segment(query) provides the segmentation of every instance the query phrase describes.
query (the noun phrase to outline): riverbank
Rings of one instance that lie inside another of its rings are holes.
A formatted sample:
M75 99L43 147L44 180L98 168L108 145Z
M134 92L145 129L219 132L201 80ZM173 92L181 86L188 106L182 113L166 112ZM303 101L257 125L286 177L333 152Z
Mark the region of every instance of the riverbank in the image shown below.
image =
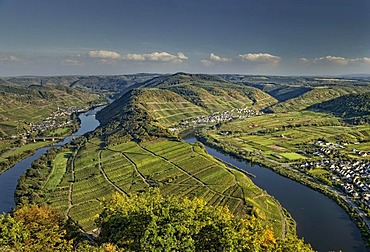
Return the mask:
M330 187L311 177L286 165L284 167L277 162L274 162L262 156L246 156L243 151L225 145L213 139L202 134L197 134L196 137L202 143L239 160L251 162L268 168L281 175L308 187L327 196L336 202L349 216L360 230L363 239L370 249L370 238L369 223L364 214L347 198L340 191Z
M9 212L15 205L14 198L14 194L18 181L19 177L29 168L34 160L36 160L54 146L60 146L66 144L74 138L71 136L67 136L63 140L57 143L53 143L49 144L49 146L37 149L35 152L26 158L19 161L13 166L6 171L0 174L0 184L2 185L2 189L0 192L0 212ZM99 107L90 110L86 112L79 115L80 122L79 129L73 135L82 135L93 130L99 126L99 122L95 118L95 113L103 107Z
M37 150L46 147L51 146L57 142L77 132L80 127L81 123L79 116L80 115L93 110L100 107L107 105L106 103L102 104L94 104L82 111L75 112L71 115L72 121L67 127L63 126L53 129L53 131L47 133L41 132L38 136L34 136L28 139L27 138L23 138L19 140L10 140L2 139L2 142L0 146L0 174L6 171L12 167L18 162L35 154ZM20 146L11 148L11 146L17 145L17 141ZM10 148L12 149L5 150L5 148Z

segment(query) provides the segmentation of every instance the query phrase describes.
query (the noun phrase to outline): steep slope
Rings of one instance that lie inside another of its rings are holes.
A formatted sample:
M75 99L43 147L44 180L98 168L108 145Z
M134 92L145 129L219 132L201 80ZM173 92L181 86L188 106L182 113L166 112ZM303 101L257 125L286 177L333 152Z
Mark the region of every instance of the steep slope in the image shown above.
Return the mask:
M143 74L124 75L108 76L52 76L48 77L44 76L33 76L11 77L6 79L8 82L18 84L24 86L36 85L49 86L68 86L77 89L90 92L94 92L114 94L119 94L127 88L134 84L143 82L153 78L158 74Z
M298 111L302 110L310 106L330 100L344 95L351 94L359 94L364 93L370 91L370 85L335 85L333 86L324 86L316 87L312 90L301 95L297 97L275 105L270 108L273 112Z
M3 136L10 136L22 132L23 128L32 123L37 123L49 116L51 112L60 109L73 106L78 106L83 107L93 102L99 102L99 95L83 92L64 86L43 86L37 85L23 86L12 84L7 84L5 85L0 85L0 126Z
M178 73L171 76L154 79L150 82L146 83L145 87L154 87L169 90L179 94L189 101L210 111L219 111L246 106L252 107L256 109L261 109L277 102L275 99L269 95L255 88L246 86L242 84L229 82L218 76L199 74L190 74Z
M370 118L370 92L362 94L350 94L346 95L333 99L320 103L310 106L306 109L331 114L349 119L351 118L364 117Z
M130 91L125 94L119 99L99 113L98 118L103 124L121 117L127 119L127 114L137 111L148 116L153 123L158 123L165 127L171 126L183 120L213 113L214 112L231 110L235 108L241 108L248 107L252 109L259 110L275 103L277 101L269 95L255 88L233 83L226 81L219 77L208 75L194 75L179 73L171 76L160 76L144 83L141 88Z

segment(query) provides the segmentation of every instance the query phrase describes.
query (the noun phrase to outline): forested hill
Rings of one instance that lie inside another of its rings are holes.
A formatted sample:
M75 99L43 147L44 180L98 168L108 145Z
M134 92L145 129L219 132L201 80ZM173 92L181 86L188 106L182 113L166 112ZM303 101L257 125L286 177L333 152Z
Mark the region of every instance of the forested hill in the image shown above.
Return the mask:
M306 109L320 112L329 113L340 117L349 118L365 117L370 118L370 92L360 94L350 94L346 95L333 99L320 103L313 105Z
M131 90L100 112L96 117L101 121L102 125L112 129L120 128L127 132L128 129L127 124L132 121L131 118L135 118L135 123L131 125L130 131L133 127L142 131L144 127L146 132L155 132L154 128L167 128L180 122L180 121L207 115L216 112L221 112L241 108L249 108L255 110L259 110L267 107L277 102L274 98L258 89L240 84L230 82L216 76L208 75L196 75L180 73L172 75L166 75L157 77L142 84L140 88Z
M6 81L9 83L13 83L18 84L24 86L34 85L49 86L66 86L75 88L83 91L94 92L106 93L119 95L128 87L137 83L141 83L150 79L158 75L156 74L149 74L144 73L140 74L125 75L105 76L47 76L32 76L12 77L6 78L2 81ZM0 83L1 85L1 78Z
M48 117L52 112L69 107L85 107L90 106L96 103L101 103L105 101L103 97L99 98L99 95L80 91L66 86L48 86L32 85L26 86L9 83L8 81L4 81L5 84L0 85L0 136L4 137L14 135L18 133L23 133L30 124L38 123Z

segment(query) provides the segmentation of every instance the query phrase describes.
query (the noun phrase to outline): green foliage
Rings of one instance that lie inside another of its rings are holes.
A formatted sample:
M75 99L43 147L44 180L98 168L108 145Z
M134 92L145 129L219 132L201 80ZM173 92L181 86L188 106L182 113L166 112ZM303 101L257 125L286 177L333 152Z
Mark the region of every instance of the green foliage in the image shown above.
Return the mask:
M370 92L362 94L350 94L346 95L327 101L308 107L307 109L320 112L333 114L333 115L342 117L344 118L356 120L356 118L363 117L367 116L367 122L370 122ZM357 119L358 122L361 119Z
M0 250L2 247L12 251L12 250L19 251L72 251L73 247L72 245L73 241L67 237L67 229L71 228L65 218L57 211L45 206L40 207L35 205L31 206L26 205L17 209L10 215L0 215Z
M302 241L290 236L289 240L277 240L268 228L262 226L258 219L253 217L246 219L233 216L227 207L215 207L206 205L205 201L196 198L192 200L161 196L159 190L152 190L144 194L127 197L115 193L111 200L104 202L104 209L97 220L100 231L100 238L102 242L110 242L127 251L312 251L309 245L305 245Z
M330 86L324 85L320 86L317 86L310 91L306 92L299 96L285 101L272 106L270 110L274 112L278 112L297 111L305 109L316 104L319 104L345 95L358 93L359 94L364 93L370 91L370 85L366 85L362 86L358 85L332 85Z

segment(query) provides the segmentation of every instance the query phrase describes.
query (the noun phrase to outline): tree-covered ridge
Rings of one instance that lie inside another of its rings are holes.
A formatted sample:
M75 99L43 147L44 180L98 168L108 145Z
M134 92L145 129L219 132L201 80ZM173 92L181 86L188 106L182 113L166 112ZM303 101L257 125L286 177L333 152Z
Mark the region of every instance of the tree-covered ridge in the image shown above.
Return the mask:
M112 252L117 251L243 251L247 252L262 251L294 252L313 251L309 245L305 244L302 240L292 236L282 239L277 237L255 217L245 218L234 216L227 207L220 206L216 207L207 205L205 201L195 198L191 200L187 198L179 199L171 196L167 197L162 196L158 190L151 190L145 193L127 196L117 193L113 195L111 199L103 202L103 210L96 219L98 228L94 240L82 232L70 219L66 219L61 213L47 206L28 205L20 206L9 215L0 214L0 251L9 251L108 251Z
M224 110L232 108L237 108L241 106L246 106L255 107L260 109L276 103L276 100L269 95L253 87L251 87L238 83L233 83L215 75L178 73L170 76L160 76L149 81L144 84L145 87L166 89L179 94L191 102L208 110L215 111L219 111L222 104Z
M141 74L124 75L106 76L39 76L31 76L13 77L5 78L4 80L0 79L0 84L1 81L9 83L13 83L18 84L24 86L34 85L49 86L65 86L70 87L81 90L91 92L95 92L115 94L119 94L128 87L134 84L143 82L153 78L158 74L147 74L143 73Z
M108 144L118 143L122 141L133 140L138 141L152 137L163 137L170 136L169 132L164 127L154 120L152 116L144 109L139 105L138 100L143 91L140 89L133 89L124 94L117 100L102 110L97 114L97 118L101 123L102 125L96 133L104 136Z
M349 119L359 117L365 117L370 118L370 92L362 94L350 94L346 95L333 99L320 103L313 105L306 109L320 112L333 114L333 115Z
M255 88L246 86L242 84L231 83L219 77L210 75L194 75L179 73L174 75L157 77L142 84L140 88L136 88L128 91L110 105L98 113L97 117L102 124L103 131L116 134L125 135L129 134L134 139L138 139L138 136L168 135L165 128L177 124L181 121L202 116L209 115L215 112L220 112L247 107L251 109L258 110L265 108L275 103L277 101L269 95Z
M292 236L283 240L275 237L272 231L267 227L262 225L256 217L245 218L234 216L227 207L221 206L217 207L208 205L203 200L196 198L191 200L186 198L180 199L173 197L163 197L158 190L152 190L141 195L134 195L129 198L116 193L109 202L105 202L105 206L97 221L99 228L101 241L115 244L127 251L267 251L312 251L309 245L305 245L302 241Z
M1 121L0 126L0 132L2 132L3 136L10 136L15 134L24 133L25 129L31 124L36 124L48 117L53 112L59 109L63 109L71 107L87 107L90 105L104 101L99 95L90 93L82 92L66 86L48 86L32 85L28 86L10 85L0 85L0 117Z
M352 94L360 94L365 93L370 91L370 85L335 85L331 86L323 86L314 88L310 91L306 92L299 96L274 105L269 108L270 111L277 112L298 111L303 110L311 106L340 97L345 95Z

